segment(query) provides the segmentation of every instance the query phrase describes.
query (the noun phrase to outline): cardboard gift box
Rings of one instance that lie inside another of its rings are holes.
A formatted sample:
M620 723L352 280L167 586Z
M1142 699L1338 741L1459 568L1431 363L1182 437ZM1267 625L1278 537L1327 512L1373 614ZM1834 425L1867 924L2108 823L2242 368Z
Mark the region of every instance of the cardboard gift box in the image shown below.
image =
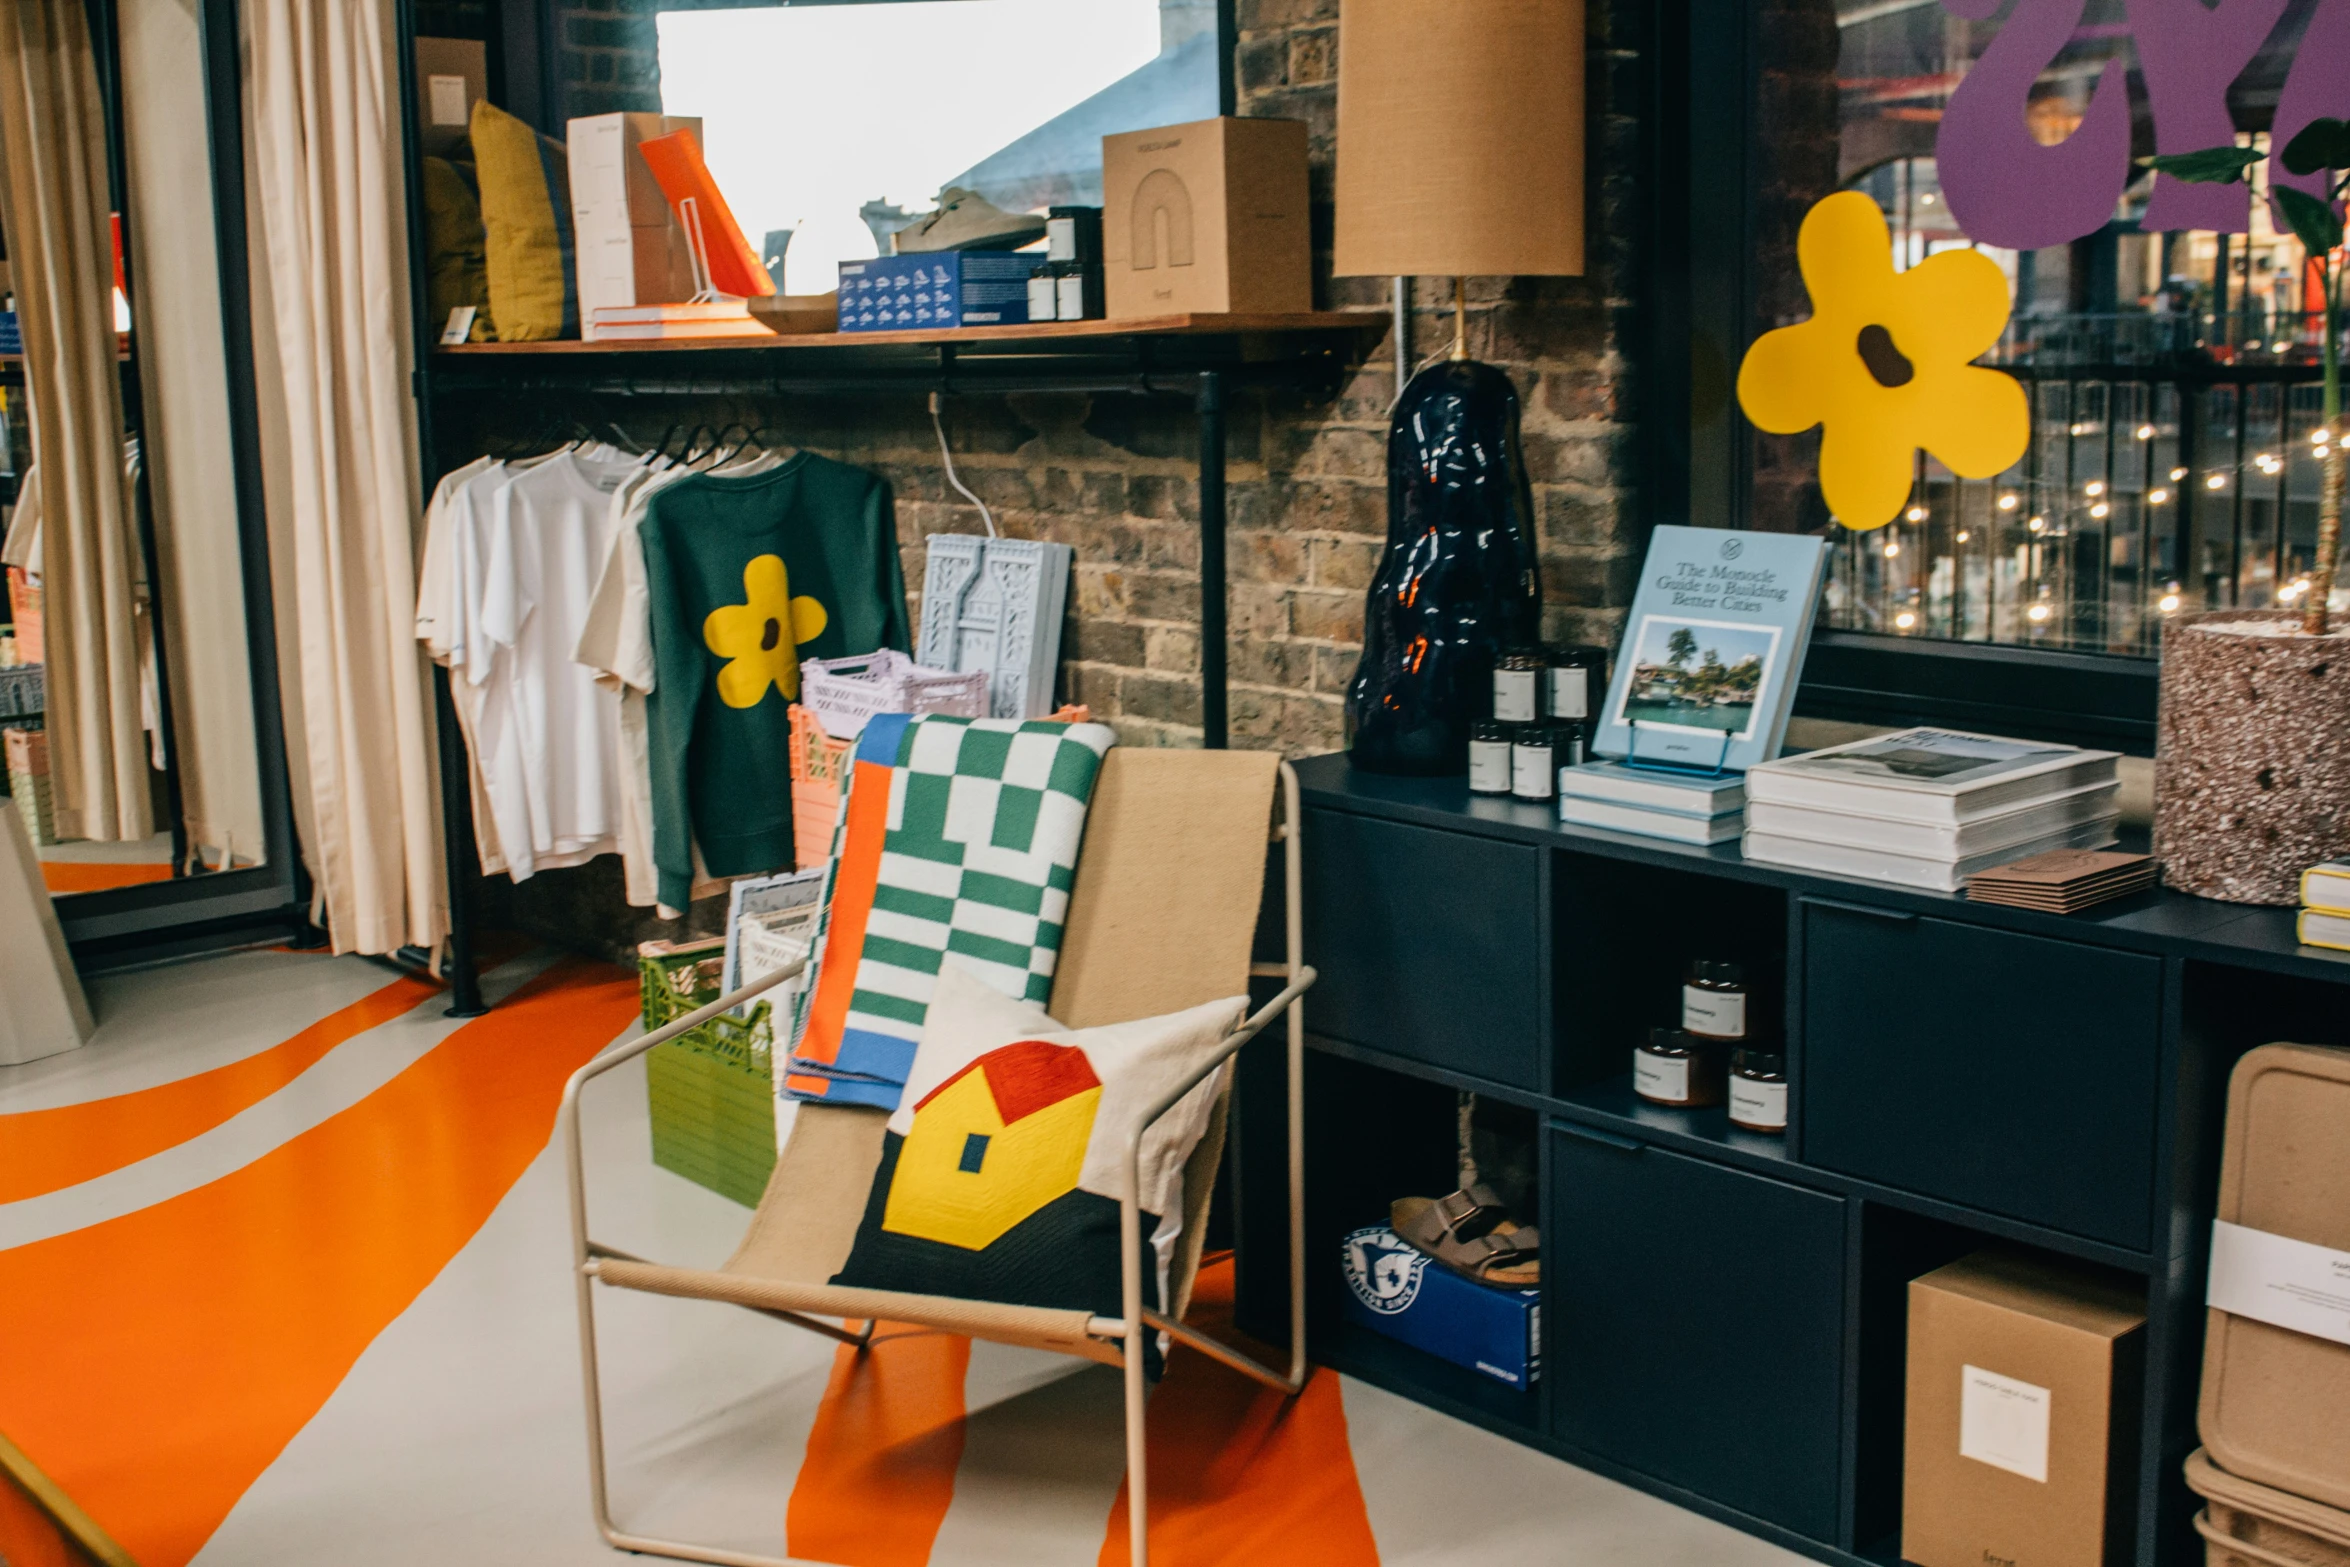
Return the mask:
M1185 313L1294 313L1312 309L1306 125L1298 120L1223 118L1103 138L1103 242L1107 315L1113 319Z
M1347 1320L1523 1391L1538 1380L1540 1356L1540 1290L1494 1288L1457 1276L1398 1238L1384 1225L1352 1231L1344 1241L1343 1266L1347 1286L1342 1307Z
M2212 1459L2234 1476L2350 1513L2350 1137L2350 1050L2281 1043L2259 1046L2239 1059L2231 1075L2207 1295L2207 1322L2197 1425Z
M1028 280L1048 262L1042 252L947 251L887 257L839 264L838 329L843 332L900 330L1028 323Z
M597 309L683 302L692 299L696 288L692 259L683 228L638 148L644 141L684 129L700 135L700 118L639 112L578 117L568 121L566 145L575 239L577 292L581 321L592 324Z
M2086 1271L1999 1251L1984 1251L1909 1283L1902 1555L1920 1567L1980 1567L1992 1561L2022 1567L2118 1567L2130 1548L2126 1498L2134 1495L2145 1319L2143 1294Z

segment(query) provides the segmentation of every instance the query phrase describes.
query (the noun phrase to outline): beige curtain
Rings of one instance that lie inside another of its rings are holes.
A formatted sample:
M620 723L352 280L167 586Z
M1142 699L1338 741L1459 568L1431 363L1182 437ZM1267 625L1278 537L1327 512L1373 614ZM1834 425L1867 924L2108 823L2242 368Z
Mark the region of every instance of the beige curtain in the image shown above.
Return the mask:
M240 525L226 396L227 376L201 45L194 0L119 0L116 11L122 79L135 330L139 336L144 396L143 443L156 548L182 810L189 844L211 864L256 862L263 857L264 835L245 615Z
M155 829L141 720L141 626L133 595L141 564L124 476L123 416L116 362L104 121L82 0L5 0L0 11L0 195L24 342L33 454L41 485L47 706L58 828L67 835L100 840L139 840Z
M294 642L280 651L300 685L301 726L287 735L312 822L306 852L337 951L437 945L446 925L428 670L413 632L417 466L408 380L412 362L396 72L389 0L246 0L247 100L259 226L265 237L274 342L260 369L282 384L264 403L285 425L264 447L286 465L271 487L277 591L292 607Z

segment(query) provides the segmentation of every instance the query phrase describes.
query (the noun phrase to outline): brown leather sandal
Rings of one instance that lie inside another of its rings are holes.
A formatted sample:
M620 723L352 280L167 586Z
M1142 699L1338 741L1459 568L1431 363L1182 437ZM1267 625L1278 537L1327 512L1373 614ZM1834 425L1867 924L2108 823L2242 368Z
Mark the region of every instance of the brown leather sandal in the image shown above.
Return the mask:
M1478 1282L1502 1288L1527 1288L1540 1284L1540 1245L1537 1227L1515 1224L1490 1188L1480 1183L1442 1198L1402 1197L1391 1203L1391 1230L1402 1240L1458 1274Z

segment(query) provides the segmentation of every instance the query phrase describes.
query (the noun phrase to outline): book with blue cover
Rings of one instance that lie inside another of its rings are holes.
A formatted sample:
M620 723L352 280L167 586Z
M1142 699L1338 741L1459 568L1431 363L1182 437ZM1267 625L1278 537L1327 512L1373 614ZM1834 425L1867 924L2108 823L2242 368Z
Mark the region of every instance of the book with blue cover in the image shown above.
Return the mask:
M1776 757L1783 741L1824 578L1826 541L1810 536L1662 525L1655 528L1594 740L1595 754L1638 763L1739 772Z

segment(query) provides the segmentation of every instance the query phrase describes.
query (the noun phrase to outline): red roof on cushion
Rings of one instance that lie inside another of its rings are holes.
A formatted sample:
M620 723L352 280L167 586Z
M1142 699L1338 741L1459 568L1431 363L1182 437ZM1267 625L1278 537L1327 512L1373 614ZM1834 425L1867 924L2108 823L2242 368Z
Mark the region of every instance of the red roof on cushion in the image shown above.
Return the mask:
M1038 1111L1101 1084L1082 1049L1030 1039L1005 1046L981 1056L924 1096L915 1106L917 1112L966 1075L983 1071L999 1115L1007 1127Z

